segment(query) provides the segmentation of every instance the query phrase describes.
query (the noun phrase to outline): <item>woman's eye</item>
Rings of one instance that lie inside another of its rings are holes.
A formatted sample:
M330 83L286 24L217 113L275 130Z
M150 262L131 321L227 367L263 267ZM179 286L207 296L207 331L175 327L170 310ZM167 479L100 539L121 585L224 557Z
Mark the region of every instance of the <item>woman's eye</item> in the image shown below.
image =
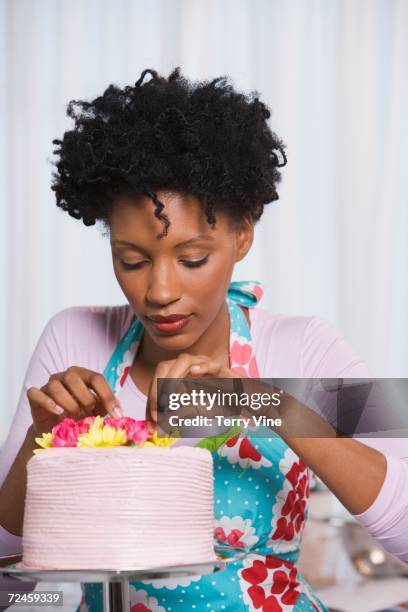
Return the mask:
M144 261L132 264L120 260L120 263L123 268L127 270L138 269L142 267L145 262Z
M194 268L199 267L205 264L208 260L208 256L207 256L199 260L181 260L181 263L186 267L190 268ZM124 270L134 270L141 269L146 262L147 261L143 261L131 264L120 259L120 264Z
M202 259L198 260L182 260L183 265L189 268L192 268L199 267L205 264L208 260L208 256L207 256Z

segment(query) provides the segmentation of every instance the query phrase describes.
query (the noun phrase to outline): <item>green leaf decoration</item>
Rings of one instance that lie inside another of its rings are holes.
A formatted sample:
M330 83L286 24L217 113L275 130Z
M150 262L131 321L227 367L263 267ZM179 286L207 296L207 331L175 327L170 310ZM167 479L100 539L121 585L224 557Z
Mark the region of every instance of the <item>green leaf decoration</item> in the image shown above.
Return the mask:
M241 432L240 426L233 426L225 434L213 436L210 436L199 441L195 446L200 448L204 448L210 451L210 452L214 452L227 441L235 436Z

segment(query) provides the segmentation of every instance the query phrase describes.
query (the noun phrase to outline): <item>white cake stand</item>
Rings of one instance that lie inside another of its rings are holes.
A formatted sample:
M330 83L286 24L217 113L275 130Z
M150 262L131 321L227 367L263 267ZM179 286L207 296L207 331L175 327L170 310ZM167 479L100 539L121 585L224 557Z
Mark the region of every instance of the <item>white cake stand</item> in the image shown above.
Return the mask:
M0 565L4 565L7 559L15 562L0 568L0 574L8 578L13 578L27 582L84 583L103 583L103 612L129 612L130 608L129 591L129 583L135 581L184 577L195 575L206 575L222 570L229 564L244 558L250 552L239 548L216 546L215 551L217 558L208 562L193 564L162 567L138 570L47 570L23 567L20 558L0 558Z

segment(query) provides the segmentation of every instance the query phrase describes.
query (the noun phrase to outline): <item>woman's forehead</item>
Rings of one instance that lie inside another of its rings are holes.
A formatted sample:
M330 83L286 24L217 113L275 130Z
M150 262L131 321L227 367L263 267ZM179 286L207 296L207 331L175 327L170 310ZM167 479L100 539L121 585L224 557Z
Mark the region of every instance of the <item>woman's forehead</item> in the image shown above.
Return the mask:
M197 239L208 242L215 239L229 229L225 214L217 213L215 226L209 225L205 212L205 208L201 200L192 195L173 192L166 192L156 191L157 198L164 206L162 211L168 218L170 222L167 236L163 237L159 242L165 241L175 246L188 240ZM137 198L124 197L114 203L110 217L111 241L141 241L145 242L160 234L163 228L163 223L155 214L156 206L150 197L144 195Z

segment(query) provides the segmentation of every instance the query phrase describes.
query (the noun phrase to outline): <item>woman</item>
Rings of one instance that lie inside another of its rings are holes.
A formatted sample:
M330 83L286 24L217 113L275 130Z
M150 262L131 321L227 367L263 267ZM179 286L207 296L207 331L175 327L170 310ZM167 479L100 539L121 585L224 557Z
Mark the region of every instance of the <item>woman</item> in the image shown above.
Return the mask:
M114 273L128 303L113 307L72 307L56 314L47 324L31 359L17 412L1 460L0 521L4 554L19 548L24 502L26 461L32 456L35 436L49 430L66 415L77 418L96 413L147 418L146 408L155 411L155 380L161 377L303 377L367 377L366 368L343 338L329 325L316 317L275 316L256 306L263 293L259 283L230 283L235 263L245 257L252 244L254 227L267 203L277 199L278 168L286 163L283 145L268 127L269 109L256 97L237 93L224 77L192 85L175 69L166 80L152 70L145 70L134 87L110 87L92 102L71 102L67 110L76 125L56 142L58 159L53 184L58 206L88 226L102 220L110 236ZM271 433L271 437L252 439L250 435L238 434L214 451L216 541L252 548L250 556L216 575L173 582L149 581L132 584L131 594L133 610L327 610L300 574L296 565L307 511L309 468L315 472L358 520L392 552L408 562L408 506L398 494L408 486L408 466L395 441L370 441L371 447L353 439L281 438ZM100 610L102 603L100 585L87 585L82 609Z

